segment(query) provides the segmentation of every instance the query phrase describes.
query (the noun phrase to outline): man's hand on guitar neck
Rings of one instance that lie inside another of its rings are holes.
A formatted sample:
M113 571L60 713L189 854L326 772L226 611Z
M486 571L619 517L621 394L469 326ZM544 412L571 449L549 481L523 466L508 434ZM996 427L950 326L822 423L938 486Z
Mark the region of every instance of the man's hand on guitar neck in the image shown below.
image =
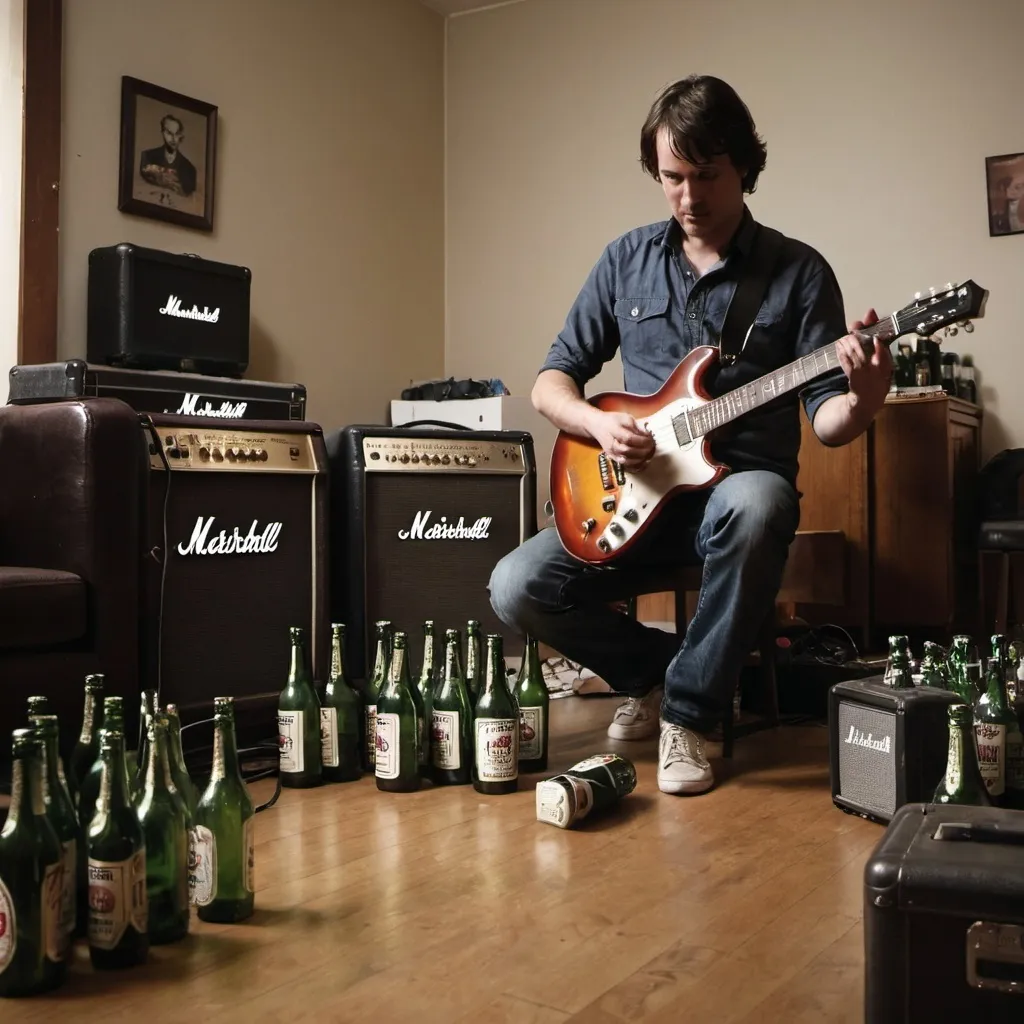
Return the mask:
M871 308L862 320L854 321L850 326L850 334L836 341L836 348L840 364L848 379L849 393L828 398L818 409L813 422L814 432L825 445L839 446L849 443L866 429L884 403L889 390L893 365L888 345L876 338L869 355L856 332L877 322L877 314Z

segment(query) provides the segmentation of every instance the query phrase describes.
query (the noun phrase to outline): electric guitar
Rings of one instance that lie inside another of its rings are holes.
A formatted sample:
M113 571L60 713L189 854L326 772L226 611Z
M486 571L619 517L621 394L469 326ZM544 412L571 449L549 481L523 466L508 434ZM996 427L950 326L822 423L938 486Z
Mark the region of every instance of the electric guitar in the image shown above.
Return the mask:
M605 564L627 552L676 493L711 487L730 470L711 458L710 437L714 430L841 366L834 342L715 399L704 388L704 378L718 360L718 348L703 345L688 353L658 392L646 397L623 392L603 392L588 400L600 410L626 412L655 437L655 453L640 472L628 471L602 451L596 441L560 431L554 444L550 466L550 490L557 534L566 552L590 564ZM866 350L871 351L875 337L888 342L907 334L930 336L957 323L972 331L970 319L983 317L988 292L969 281L923 297L919 293L911 304L863 329Z

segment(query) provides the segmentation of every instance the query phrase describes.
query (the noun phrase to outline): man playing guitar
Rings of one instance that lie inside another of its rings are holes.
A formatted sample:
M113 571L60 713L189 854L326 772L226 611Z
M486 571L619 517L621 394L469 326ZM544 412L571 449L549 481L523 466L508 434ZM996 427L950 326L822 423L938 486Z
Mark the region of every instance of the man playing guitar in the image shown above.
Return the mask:
M566 552L554 528L544 529L497 563L490 582L491 603L499 618L589 668L627 698L616 711L607 735L618 740L640 740L660 734L658 784L664 793L695 794L712 788L713 776L704 741L730 707L740 667L776 597L800 513L796 482L800 436L798 394L793 391L710 436L714 457L731 469L715 485L681 492L631 549L610 565L591 565ZM744 104L728 84L710 76L692 76L667 87L655 101L641 132L641 166L663 187L671 219L630 231L608 244L581 290L537 377L532 396L535 407L564 433L594 440L621 469L642 475L655 452L654 438L630 413L600 410L583 398L585 384L619 351L626 391L644 396L658 390L685 356L697 346L718 344L730 303L761 229L744 203L766 163L766 149ZM854 333L878 320L873 309L847 329L840 289L829 263L806 243L783 237L757 314L735 361L723 360L704 383L713 397L740 387L789 362L835 342L841 368L810 382L798 393L817 437L830 447L849 443L868 427L888 393L892 364L888 345L877 338L867 351ZM652 567L703 562L702 585L695 614L683 638L641 625L613 608L609 602L635 594Z

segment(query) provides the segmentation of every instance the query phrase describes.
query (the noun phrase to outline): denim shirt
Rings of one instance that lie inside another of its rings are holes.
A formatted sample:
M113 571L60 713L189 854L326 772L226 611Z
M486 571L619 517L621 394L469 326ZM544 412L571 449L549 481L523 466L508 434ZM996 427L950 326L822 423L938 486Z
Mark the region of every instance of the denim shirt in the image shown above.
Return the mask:
M558 369L574 379L581 390L619 350L626 392L645 395L657 391L684 357L698 345L716 346L745 256L749 254L757 225L747 208L726 256L700 278L692 269L681 249L681 232L675 219L638 228L611 241L590 273L541 369ZM724 394L846 335L843 297L834 273L824 258L809 245L787 237L783 242L768 289L742 352L732 366L714 364L704 383L712 398ZM710 438L713 456L734 471L764 469L775 471L795 485L801 434L798 401L802 401L809 421L827 398L848 391L845 373L836 369L766 405L747 413Z

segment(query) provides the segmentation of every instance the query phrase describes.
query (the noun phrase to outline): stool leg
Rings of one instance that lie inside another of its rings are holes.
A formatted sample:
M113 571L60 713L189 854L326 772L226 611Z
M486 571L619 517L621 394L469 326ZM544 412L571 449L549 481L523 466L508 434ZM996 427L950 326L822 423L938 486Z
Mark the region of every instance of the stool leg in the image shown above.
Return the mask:
M780 720L776 670L774 657L775 651L774 609L763 625L759 640L759 673L765 706L764 710L766 718L773 726L777 726Z

